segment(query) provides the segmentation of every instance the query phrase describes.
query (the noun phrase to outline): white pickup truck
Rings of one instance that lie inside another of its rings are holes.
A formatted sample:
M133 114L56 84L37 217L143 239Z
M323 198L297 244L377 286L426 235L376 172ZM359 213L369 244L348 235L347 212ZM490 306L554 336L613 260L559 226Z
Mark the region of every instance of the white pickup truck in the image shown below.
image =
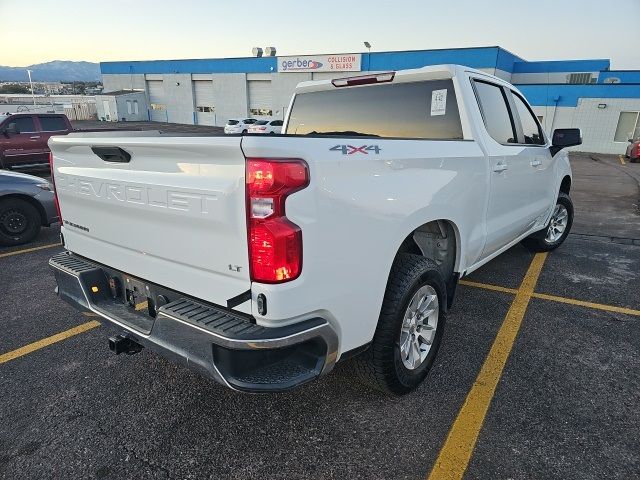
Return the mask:
M563 243L572 225L571 170L564 147L582 143L579 129L556 129L550 142L521 93L500 78L461 66L448 65L299 84L292 99L281 135L189 136L169 136L154 132L72 134L50 139L52 172L63 221L62 236L66 251L49 260L57 281L57 295L81 309L92 311L125 331L108 342L115 352L135 353L145 346L186 364L231 388L251 392L276 391L295 387L330 372L337 361L355 355L354 364L365 380L387 393L402 394L412 390L426 377L442 340L446 311L451 305L458 280L522 240L533 250L551 250Z

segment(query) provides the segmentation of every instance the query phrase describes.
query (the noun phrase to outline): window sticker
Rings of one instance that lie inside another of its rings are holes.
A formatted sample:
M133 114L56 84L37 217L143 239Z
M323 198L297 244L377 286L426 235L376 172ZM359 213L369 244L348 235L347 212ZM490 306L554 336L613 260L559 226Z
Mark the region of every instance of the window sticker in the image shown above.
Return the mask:
M443 89L439 90L432 90L431 109L431 116L438 116L446 114L446 109L447 89Z

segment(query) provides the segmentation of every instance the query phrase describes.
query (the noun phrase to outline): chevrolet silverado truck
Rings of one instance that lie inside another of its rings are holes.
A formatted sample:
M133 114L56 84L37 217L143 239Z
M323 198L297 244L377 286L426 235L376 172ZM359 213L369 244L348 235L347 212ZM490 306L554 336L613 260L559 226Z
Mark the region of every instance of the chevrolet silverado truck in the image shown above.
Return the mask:
M281 135L173 136L150 133L73 134L51 138L51 169L63 224L61 236L66 250L49 260L57 281L57 295L78 308L95 313L124 332L108 339L111 350L133 354L146 346L194 369L237 391L262 392L290 389L329 373L338 361L354 356L353 365L366 382L387 393L399 395L415 389L429 372L442 340L447 310L451 307L458 280L521 241L535 251L551 251L563 243L572 226L571 171L565 147L582 143L579 129L557 129L549 140L522 94L510 84L494 76L461 66L448 65L299 84L292 98Z

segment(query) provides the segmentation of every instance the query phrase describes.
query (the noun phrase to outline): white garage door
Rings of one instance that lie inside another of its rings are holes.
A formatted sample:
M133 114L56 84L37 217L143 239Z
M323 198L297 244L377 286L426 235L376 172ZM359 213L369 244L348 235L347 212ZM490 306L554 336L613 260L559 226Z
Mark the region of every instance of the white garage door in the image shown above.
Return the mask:
M271 80L250 80L248 83L249 109L250 116L256 118L264 117L269 119L272 115L272 103Z
M215 125L215 110L214 97L213 82L210 80L194 80L194 85L196 120L198 125Z
M147 90L149 98L150 120L152 121L167 122L166 99L162 80L147 80Z

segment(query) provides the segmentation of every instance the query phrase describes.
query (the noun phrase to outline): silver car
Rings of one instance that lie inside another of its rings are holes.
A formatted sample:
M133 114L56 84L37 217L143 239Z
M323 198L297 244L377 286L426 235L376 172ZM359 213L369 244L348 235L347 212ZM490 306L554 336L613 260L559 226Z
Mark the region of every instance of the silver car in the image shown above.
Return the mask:
M41 226L47 226L59 221L52 185L43 178L16 172L0 170L0 246L12 246L27 243L34 239L40 230Z

